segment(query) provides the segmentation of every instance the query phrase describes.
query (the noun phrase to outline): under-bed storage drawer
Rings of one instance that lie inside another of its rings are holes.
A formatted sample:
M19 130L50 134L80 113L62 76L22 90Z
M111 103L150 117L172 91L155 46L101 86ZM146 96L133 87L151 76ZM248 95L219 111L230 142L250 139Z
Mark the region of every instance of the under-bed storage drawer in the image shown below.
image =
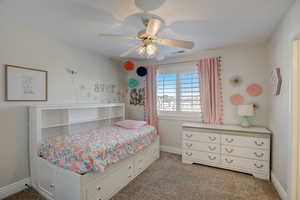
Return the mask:
M121 189L125 185L133 179L133 160L130 160L130 162L125 161L127 162L122 163L122 167L115 169L105 176L100 178L97 180L88 184L86 189L87 191L87 200L106 200Z

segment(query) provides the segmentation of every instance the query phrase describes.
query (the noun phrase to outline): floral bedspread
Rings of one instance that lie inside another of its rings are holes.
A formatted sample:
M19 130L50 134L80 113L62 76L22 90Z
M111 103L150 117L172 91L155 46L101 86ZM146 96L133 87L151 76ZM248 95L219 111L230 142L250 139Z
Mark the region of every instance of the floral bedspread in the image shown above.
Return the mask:
M80 174L84 174L93 171L104 171L106 167L128 157L133 154L140 151L147 146L153 143L157 136L155 128L151 126L145 126L139 129L127 129L116 126L103 128L90 130L91 131L65 136L59 136L48 139L40 146L39 152L39 156L58 166Z

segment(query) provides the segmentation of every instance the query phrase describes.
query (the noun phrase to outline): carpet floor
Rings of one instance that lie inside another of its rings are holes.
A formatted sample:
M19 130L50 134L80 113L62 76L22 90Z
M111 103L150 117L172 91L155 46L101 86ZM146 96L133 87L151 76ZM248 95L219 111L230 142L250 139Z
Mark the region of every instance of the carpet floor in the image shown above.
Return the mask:
M181 157L178 155L162 152L161 157L146 170L118 193L110 200L281 200L271 183L263 180L257 179L249 175L200 165L188 165L181 163ZM32 189L28 189L5 199L6 200L45 200L39 194Z

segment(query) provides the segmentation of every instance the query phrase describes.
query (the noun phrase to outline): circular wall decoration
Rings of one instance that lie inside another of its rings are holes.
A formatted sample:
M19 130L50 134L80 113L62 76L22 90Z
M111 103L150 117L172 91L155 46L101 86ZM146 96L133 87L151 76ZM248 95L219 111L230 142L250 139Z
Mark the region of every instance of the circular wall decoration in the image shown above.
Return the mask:
M262 94L262 90L263 90L261 86L258 84L252 84L248 86L246 90L247 90L247 93L251 96L258 96Z
M138 67L136 71L137 75L142 77L147 75L147 69L145 67L141 66L139 67Z
M128 81L128 87L133 88L135 88L137 86L138 82L136 79L130 78Z
M123 66L124 64L124 69L128 71L130 71L134 70L135 66L133 62L131 61L128 61L124 62Z
M232 105L240 105L244 103L244 97L242 95L238 94L235 94L230 97L230 101Z

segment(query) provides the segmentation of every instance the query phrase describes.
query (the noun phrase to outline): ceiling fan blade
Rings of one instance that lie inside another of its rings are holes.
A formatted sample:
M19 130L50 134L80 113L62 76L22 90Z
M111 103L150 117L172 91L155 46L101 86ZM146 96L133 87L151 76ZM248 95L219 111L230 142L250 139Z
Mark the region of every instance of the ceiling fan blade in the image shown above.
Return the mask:
M142 40L136 37L129 36L116 34L99 34L99 37L103 37L116 38L124 39L133 40Z
M151 18L151 20L150 18L146 29L146 34L151 36L155 36L158 32L162 24L161 20L155 18Z
M159 39L153 40L153 41L159 44L169 46L173 46L182 48L191 49L194 47L194 43L190 41L176 40L172 39L168 39L162 38L163 39Z
M141 44L139 44L135 46L130 48L126 51L120 55L120 57L124 57L128 55L133 52L144 45L143 44L142 42Z

